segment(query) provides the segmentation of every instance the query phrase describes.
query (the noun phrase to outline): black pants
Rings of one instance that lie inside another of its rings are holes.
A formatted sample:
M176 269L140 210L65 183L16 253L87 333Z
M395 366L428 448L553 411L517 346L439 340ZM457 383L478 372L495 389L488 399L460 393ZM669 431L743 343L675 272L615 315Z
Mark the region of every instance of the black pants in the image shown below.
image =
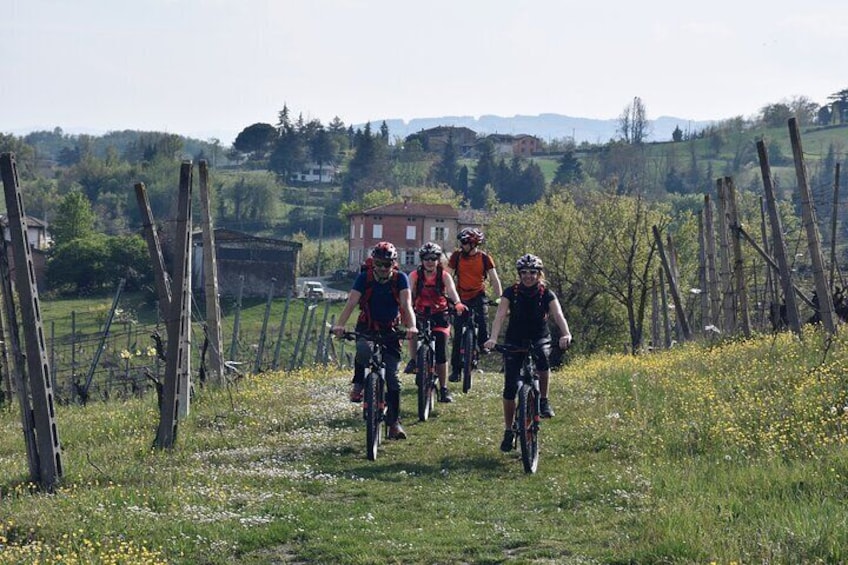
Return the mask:
M473 315L478 329L478 347L482 349L482 346L489 338L487 323L488 308L486 302L486 295L482 293L481 294L467 301L462 301L470 311L470 314L460 317L456 317L454 323L454 335L451 362L452 369L455 371L461 370L462 364L460 353L462 335L464 324L469 323L468 316Z

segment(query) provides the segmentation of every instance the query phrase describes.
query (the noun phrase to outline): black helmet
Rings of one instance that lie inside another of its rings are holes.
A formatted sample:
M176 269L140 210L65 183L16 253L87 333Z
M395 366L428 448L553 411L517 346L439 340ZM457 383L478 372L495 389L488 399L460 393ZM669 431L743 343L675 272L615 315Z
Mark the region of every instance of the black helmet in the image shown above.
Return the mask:
M475 228L465 228L457 234L457 239L463 244L469 243L473 245L479 245L483 243L485 239L483 232L479 229Z
M542 261L539 257L531 254L525 254L519 258L516 262L516 269L520 271L524 269L533 269L541 271L545 268Z
M371 252L371 258L383 260L397 260L398 256L398 253L394 245L389 242L383 241L374 246Z

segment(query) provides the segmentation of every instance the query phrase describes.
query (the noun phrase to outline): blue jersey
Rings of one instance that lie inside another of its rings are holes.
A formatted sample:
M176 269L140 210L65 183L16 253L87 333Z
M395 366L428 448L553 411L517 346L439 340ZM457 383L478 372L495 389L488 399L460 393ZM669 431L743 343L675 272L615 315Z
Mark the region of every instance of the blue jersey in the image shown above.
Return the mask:
M380 324L390 324L399 318L400 308L394 293L410 288L408 275L398 270L393 276L397 280L382 282L374 281L372 285L369 308L370 315L373 322ZM366 291L368 272L361 272L357 277L352 288L364 295Z

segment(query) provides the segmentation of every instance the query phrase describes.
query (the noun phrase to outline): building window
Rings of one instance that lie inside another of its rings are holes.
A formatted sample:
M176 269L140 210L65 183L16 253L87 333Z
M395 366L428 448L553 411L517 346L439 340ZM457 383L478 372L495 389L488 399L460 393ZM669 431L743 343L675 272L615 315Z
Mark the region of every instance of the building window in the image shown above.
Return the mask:
M352 222L350 228L350 238L352 241L355 237L355 223Z
M416 240L416 226L407 226L406 229L406 239L409 240Z
M383 228L382 224L375 224L373 225L372 234L372 238L379 239L383 237Z
M362 239L364 238L364 220L363 223L359 225L359 238Z
M446 234L447 232L445 227L438 226L431 228L432 241L444 241L446 238Z
M404 264L408 266L415 265L415 261L416 251L413 249L407 249L404 253Z

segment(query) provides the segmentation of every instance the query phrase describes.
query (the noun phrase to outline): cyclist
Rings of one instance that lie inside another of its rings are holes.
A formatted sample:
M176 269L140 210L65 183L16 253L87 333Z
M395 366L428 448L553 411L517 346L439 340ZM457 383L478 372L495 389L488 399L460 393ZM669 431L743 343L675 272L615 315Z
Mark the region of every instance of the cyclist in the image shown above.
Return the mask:
M459 314L465 311L465 306L460 301L453 279L444 268L443 248L432 242L427 242L418 250L421 263L410 275L410 282L413 308L420 323L428 312L435 338L436 373L438 377L440 386L439 402L450 403L453 399L447 387L447 341L450 330L448 314L448 303L452 303ZM405 369L405 373L414 373L416 369L416 360L417 340L409 340L410 360Z
M400 340L396 335L397 326L401 321L408 328L406 338L414 339L417 334L415 314L412 309L408 276L397 269L398 252L393 244L384 241L377 244L371 251L372 265L358 275L349 294L348 299L336 323L332 328L332 332L339 337L344 334L346 324L355 306L359 305L360 311L355 330L361 333L380 333L386 337L383 359L385 363L387 387L387 421L390 439L407 439L400 422L400 382L398 370L401 354ZM372 353L367 340L358 338L353 383L350 395L351 401L357 402L362 400L365 368Z
M559 347L565 351L571 342L572 336L558 300L554 293L544 285L543 262L538 256L526 254L517 260L516 267L520 281L508 288L504 292L493 322L492 331L493 339L489 339L484 346L488 351L492 349L507 316L508 322L505 338L506 343L517 344L529 339L536 353L536 368L539 376L540 398L540 416L548 418L555 416L548 399L550 369L548 362L551 347L550 332L547 321L549 315L560 331ZM505 429L500 449L506 452L511 451L513 444L512 426L516 405L517 382L526 353L504 353L503 413Z
M493 258L478 247L485 241L484 233L476 228L465 228L458 233L457 238L461 246L451 254L448 264L455 278L461 300L473 313L478 327L478 345L482 351L482 346L488 339L487 315L488 311L485 290L486 278L490 281L496 298L501 296L502 289ZM464 323L464 318L457 318L454 325L454 337L451 361L452 370L450 376L450 381L459 383L462 364L460 356L462 328Z

